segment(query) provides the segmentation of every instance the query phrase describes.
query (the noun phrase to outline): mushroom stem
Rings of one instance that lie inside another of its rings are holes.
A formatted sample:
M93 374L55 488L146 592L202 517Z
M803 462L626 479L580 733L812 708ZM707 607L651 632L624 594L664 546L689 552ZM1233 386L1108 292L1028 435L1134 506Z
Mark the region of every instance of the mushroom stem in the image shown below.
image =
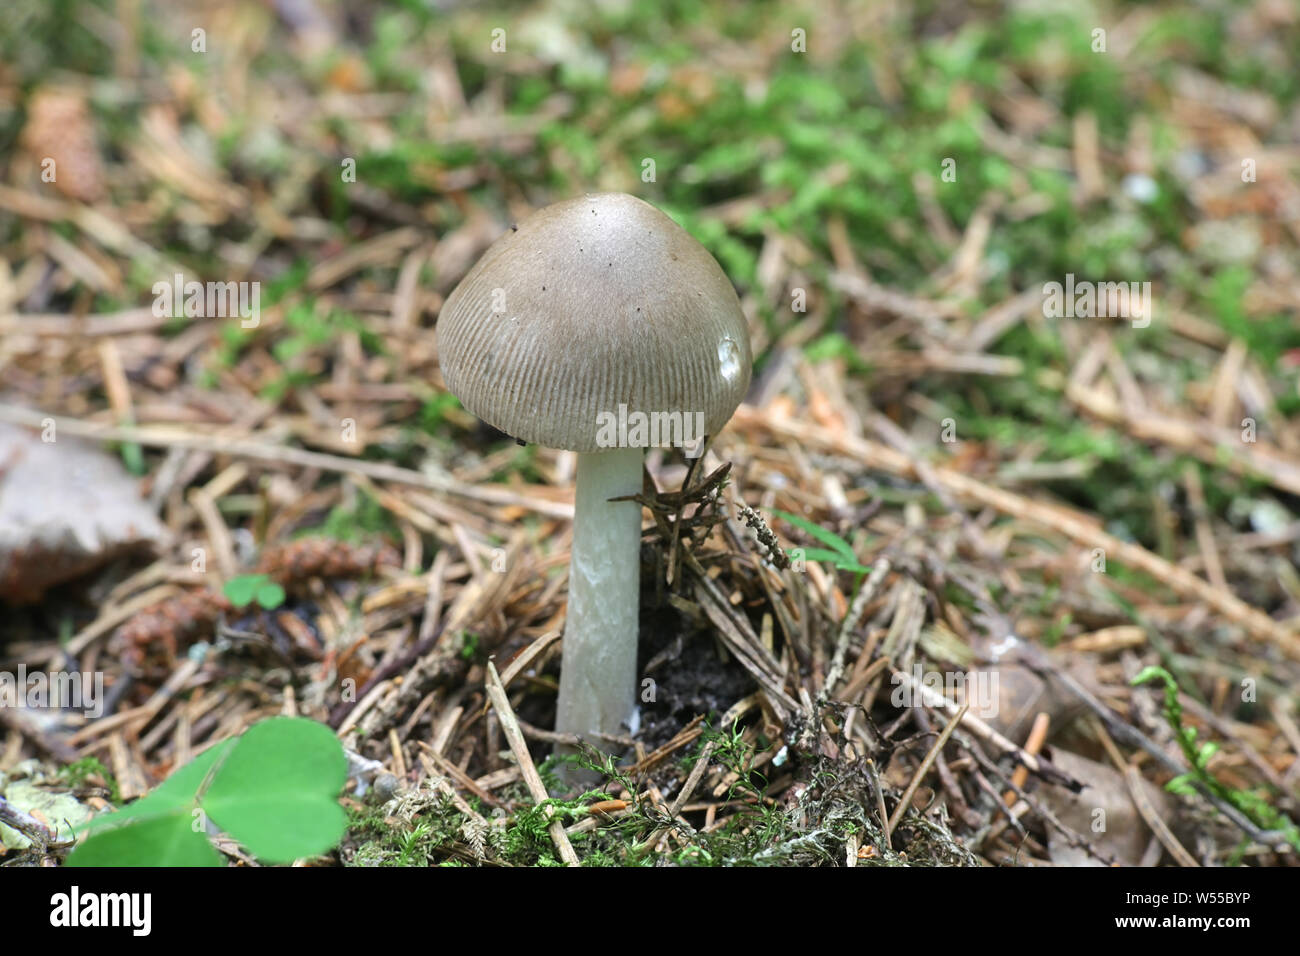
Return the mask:
M638 494L642 485L642 449L619 448L579 454L567 614L564 637L556 730L587 739L602 750L609 745L594 734L628 734L635 710L640 568L641 505L633 501L611 502L609 498Z

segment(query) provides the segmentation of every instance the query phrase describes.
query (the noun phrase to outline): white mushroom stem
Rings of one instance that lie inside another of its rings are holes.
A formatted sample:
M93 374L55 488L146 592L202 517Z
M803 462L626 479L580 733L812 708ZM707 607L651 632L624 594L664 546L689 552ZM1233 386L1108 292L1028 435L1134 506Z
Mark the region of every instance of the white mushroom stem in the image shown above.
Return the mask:
M578 455L568 606L563 647L556 730L577 735L606 751L610 746L595 734L628 734L635 709L638 625L641 506L635 502L610 502L609 498L638 494L642 486L642 449L620 448Z

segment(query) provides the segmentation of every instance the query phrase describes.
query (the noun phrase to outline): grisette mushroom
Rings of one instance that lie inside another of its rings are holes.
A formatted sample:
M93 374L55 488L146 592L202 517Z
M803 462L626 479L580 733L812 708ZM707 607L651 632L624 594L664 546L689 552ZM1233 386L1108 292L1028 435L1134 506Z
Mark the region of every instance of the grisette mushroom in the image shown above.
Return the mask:
M753 363L746 321L733 287L717 262L692 236L657 209L632 195L609 193L563 201L539 210L497 239L449 296L437 320L439 360L447 386L469 411L515 439L577 452L576 501L556 729L604 745L598 734L634 734L638 721L636 667L640 572L641 507L637 502L609 500L641 492L644 448L679 444L696 456L729 419L748 388Z

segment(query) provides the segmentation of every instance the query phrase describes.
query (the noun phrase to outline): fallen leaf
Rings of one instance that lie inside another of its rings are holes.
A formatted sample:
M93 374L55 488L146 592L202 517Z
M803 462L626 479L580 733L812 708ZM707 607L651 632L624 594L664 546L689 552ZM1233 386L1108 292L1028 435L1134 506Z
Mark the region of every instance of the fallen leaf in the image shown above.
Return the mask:
M1054 765L1072 777L1084 783L1084 787L1077 795L1062 787L1051 785L1040 790L1040 798L1061 822L1086 838L1096 849L1127 865L1139 866L1152 834L1134 804L1124 777L1110 766L1098 763L1061 749L1053 749L1050 759ZM1106 865L1082 848L1074 846L1054 828L1048 828L1048 854L1054 864L1062 866L1101 866ZM1160 817L1167 821L1172 811L1171 801L1164 792L1143 780L1143 791Z
M22 429L0 423L0 600L15 604L39 601L47 588L82 575L134 548L158 545L166 535L163 525L139 495L136 482L117 459L86 443L66 437L48 442Z

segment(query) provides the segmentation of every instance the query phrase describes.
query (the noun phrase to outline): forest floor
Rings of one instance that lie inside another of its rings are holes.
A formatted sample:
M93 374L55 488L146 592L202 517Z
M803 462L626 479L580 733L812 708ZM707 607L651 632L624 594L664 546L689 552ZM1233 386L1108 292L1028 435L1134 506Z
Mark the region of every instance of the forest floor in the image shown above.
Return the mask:
M31 779L99 811L140 797L194 755L269 716L291 713L330 723L354 757L347 837L322 865L740 865L1296 865L1300 849L1300 70L1300 10L1290 2L1112 5L800 2L710 6L694 0L510 6L349 3L346 17L307 1L117 5L137 15L113 21L101 3L9 0L0 16L0 546L0 667L102 673L110 706L99 716L0 709L0 786ZM637 735L583 759L603 775L591 793L563 792L551 753L572 512L574 455L516 443L476 420L442 385L434 326L444 298L491 241L537 206L598 189L631 192L659 206L702 241L738 287L756 358L751 393L692 475L678 454L646 458L660 495L645 515L640 678L650 681ZM5 478L7 456L51 429L98 460ZM246 311L185 310L176 277L252 290ZM1094 282L1136 283L1106 309L1052 293ZM0 863L36 863L39 852L0 846ZM525 779L535 767L554 798L539 806Z

